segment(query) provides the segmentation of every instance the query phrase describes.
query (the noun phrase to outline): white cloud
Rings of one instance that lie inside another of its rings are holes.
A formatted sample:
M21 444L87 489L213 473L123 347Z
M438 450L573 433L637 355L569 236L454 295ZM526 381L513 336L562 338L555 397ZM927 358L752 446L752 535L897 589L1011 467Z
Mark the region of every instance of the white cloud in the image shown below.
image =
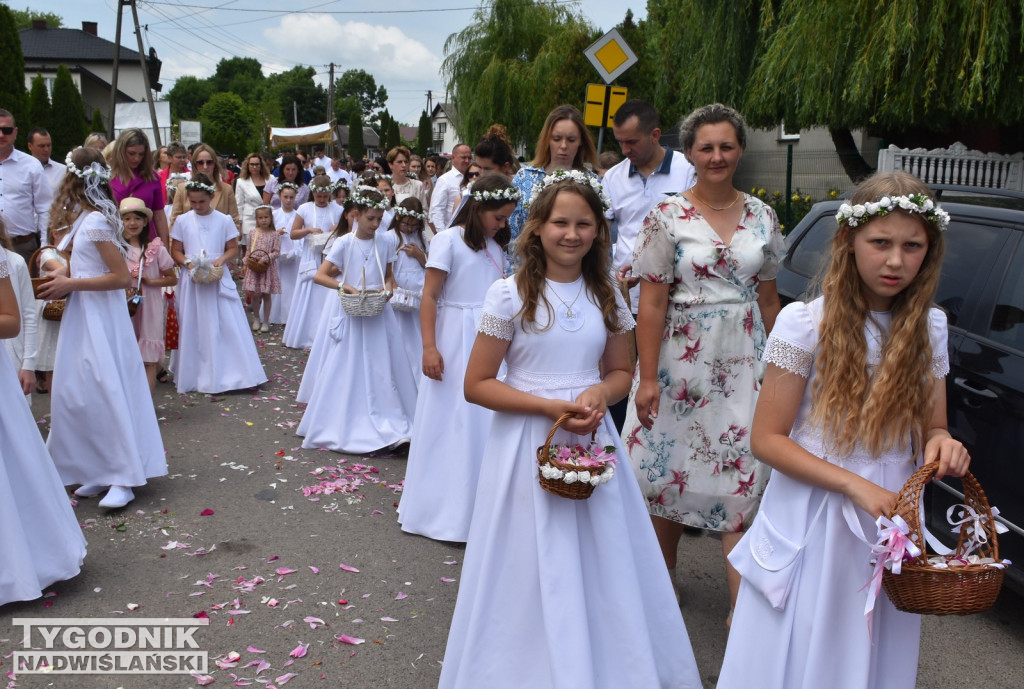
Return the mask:
M271 46L269 50L279 52L282 58L319 67L333 61L340 73L350 69L362 69L374 76L378 84L386 86L399 83L422 83L433 85L439 82L440 58L422 43L409 37L399 27L374 25L352 21L341 23L331 15L305 14L284 15L278 27L265 29L263 35Z

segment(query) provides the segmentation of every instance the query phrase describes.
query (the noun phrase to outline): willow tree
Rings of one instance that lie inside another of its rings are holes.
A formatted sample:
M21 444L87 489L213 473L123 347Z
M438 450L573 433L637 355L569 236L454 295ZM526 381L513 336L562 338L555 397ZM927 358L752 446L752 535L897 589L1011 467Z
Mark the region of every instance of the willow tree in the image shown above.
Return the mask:
M866 0L740 0L734 4L702 0L648 0L648 47L662 64L700 65L700 69L679 68L656 93L657 104L681 112L715 99L739 107L753 126L774 127L784 120L788 128L827 127L850 177L857 179L868 169L855 147L850 129L862 127L895 143L907 145L972 136L981 131L1019 136L1019 124L1024 114L1024 0L895 0L883 4ZM699 25L700 32L683 29Z
M470 25L447 38L444 48L445 56L442 68L456 111L456 131L463 141L475 143L493 122L504 124L513 142L533 143L550 108L563 102L582 104L586 82L595 80L596 75L582 56L582 51L596 36L596 32L580 15L560 2L539 0L494 0L477 10Z

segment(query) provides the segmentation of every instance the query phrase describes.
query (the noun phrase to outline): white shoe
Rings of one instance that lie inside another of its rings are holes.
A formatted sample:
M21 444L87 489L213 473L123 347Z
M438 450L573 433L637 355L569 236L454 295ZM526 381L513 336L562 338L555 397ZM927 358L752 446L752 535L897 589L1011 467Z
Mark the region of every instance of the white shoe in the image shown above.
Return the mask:
M267 322L263 322L261 326L259 331L262 333L268 333L269 331L269 325Z
M107 494L98 504L102 507L114 509L124 507L135 498L133 491L129 487L119 486L111 486Z
M257 331L260 329L261 325L258 317L254 317L252 321L252 323L251 327L253 331Z
M107 486L93 484L81 485L77 490L74 491L74 495L78 497L85 498L93 497L107 490Z

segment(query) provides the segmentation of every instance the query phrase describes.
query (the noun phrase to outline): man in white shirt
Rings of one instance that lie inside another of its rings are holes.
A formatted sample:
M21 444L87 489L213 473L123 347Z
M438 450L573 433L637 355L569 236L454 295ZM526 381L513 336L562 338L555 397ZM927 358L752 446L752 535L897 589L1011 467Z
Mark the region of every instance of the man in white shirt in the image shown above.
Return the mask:
M15 149L14 145L17 135L17 127L12 114L8 110L0 109L0 213L15 251L28 261L33 253L45 239L53 193L39 161L34 157Z
M323 166L325 171L330 172L332 165L332 158L325 156L325 148L319 145L314 147L313 152L313 159L311 163L311 167L314 167L318 165Z
M618 109L613 121L613 133L626 159L609 169L603 179L604 188L612 202L607 217L617 222L618 234L613 250L612 263L621 280L626 280L631 288L630 293L631 310L636 315L639 297L638 278L631 275L633 251L643 220L653 207L668 196L685 191L695 184L695 170L682 153L664 148L659 142L661 133L658 112L648 103L641 100L629 100Z
M472 150L468 145L460 143L453 148L452 157L452 169L438 178L434 186L430 200L429 220L432 230L436 233L442 231L447 228L454 212L455 200L459 196L461 182L472 161Z
M37 127L29 131L27 142L29 153L41 163L47 180L50 184L52 193L56 194L58 188L66 173L66 166L62 163L55 161L50 158L52 150L51 136L45 128Z

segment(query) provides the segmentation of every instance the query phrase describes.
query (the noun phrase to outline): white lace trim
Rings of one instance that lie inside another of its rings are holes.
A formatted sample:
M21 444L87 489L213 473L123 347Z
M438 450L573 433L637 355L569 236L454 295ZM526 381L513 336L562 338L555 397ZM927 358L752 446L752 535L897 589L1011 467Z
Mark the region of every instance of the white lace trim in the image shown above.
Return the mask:
M629 309L623 306L618 306L616 313L616 319L618 326L614 334L620 334L628 332L636 328L636 323Z
M816 429L798 428L791 433L791 438L806 450L812 454L838 466L854 464L900 465L914 462L914 452L909 449L902 451L897 449L891 450L880 456L873 455L859 443L851 453L845 456L837 456L834 450L827 448L823 438Z
M514 322L486 312L481 313L477 330L480 333L494 337L503 340L512 341L514 333Z
M504 382L510 386L522 391L549 390L557 390L571 388L580 388L592 386L601 382L600 371L596 369L571 373L542 373L509 366Z
M86 238L93 242L102 242L106 241L111 242L116 242L116 236L114 231L107 229L90 229L86 230Z
M950 369L948 355L945 351L940 354L933 356L931 364L931 373L937 378L943 378L947 376Z
M0 279L9 277L9 270L8 263L5 258L4 260L0 260ZM2 254L2 250L0 250L0 254Z
M762 360L766 364L771 363L806 378L810 376L813 359L812 353L804 350L790 343L780 339L769 337Z

